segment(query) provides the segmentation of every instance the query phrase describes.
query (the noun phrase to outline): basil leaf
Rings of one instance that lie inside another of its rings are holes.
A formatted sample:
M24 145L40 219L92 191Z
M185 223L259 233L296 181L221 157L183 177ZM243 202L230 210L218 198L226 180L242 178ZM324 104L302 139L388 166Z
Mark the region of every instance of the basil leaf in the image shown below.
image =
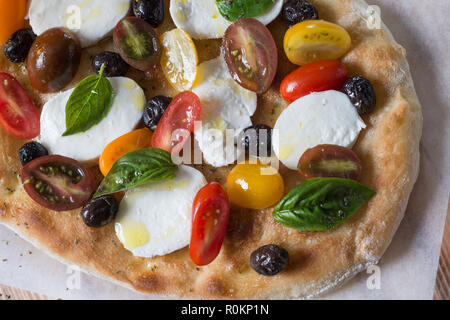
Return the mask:
M366 186L364 186L353 180L337 178L315 178L306 181L295 188L277 205L273 213L274 219L285 226L304 231L321 231L331 229L342 224L351 217L367 202L377 193Z
M65 108L66 120L66 130L62 136L67 136L86 131L97 124L106 117L111 108L113 101L113 89L109 80L102 75L105 66L102 65L99 75L94 75L86 78L80 82L70 96Z
M247 17L255 17L260 15L266 12L275 2L275 0L215 0L220 13L223 17L229 21L234 22L242 18Z
M176 174L177 166L172 162L170 153L160 149L152 148L133 151L128 153L116 161L100 185L94 196L96 198L105 195L127 190L149 183L167 180L175 178Z

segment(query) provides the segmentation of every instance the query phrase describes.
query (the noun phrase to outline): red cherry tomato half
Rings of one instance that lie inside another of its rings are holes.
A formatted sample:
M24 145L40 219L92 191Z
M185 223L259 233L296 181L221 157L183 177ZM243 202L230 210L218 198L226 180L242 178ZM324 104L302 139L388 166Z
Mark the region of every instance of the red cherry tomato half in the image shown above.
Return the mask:
M195 197L193 205L192 224L192 231L189 249L191 259L197 265L202 266L211 263L218 255L222 246L228 224L230 209L229 201L226 193L223 187L218 182L211 182L200 190Z
M277 71L278 61L278 52L275 42L271 33L262 23L255 19L251 18L244 18L232 24L227 30L224 37L222 46L226 62L233 78L243 87L259 94L266 92L270 87L273 81Z
M169 152L173 151L178 153L183 147L190 135L194 130L194 122L199 120L202 110L201 102L197 95L189 91L185 91L177 95L172 101L163 115L153 135L152 143L152 147L162 149Z
M305 65L295 70L284 78L280 87L281 94L286 101L290 103L313 92L317 92L331 90L341 90L341 89L348 77L348 72L344 64L336 60L325 60Z
M318 177L334 177L357 180L361 176L362 167L358 156L351 150L347 148L335 145L320 145L307 150L302 156L299 161L298 167L299 171L303 178L308 179Z
M34 138L40 134L40 113L33 101L19 82L10 75L6 73L0 73L0 124L7 133L17 138L26 140Z
M21 169L21 178L25 190L32 199L44 207L56 211L64 211L76 209L81 207L88 202L95 189L95 181L93 176L89 170L85 166L73 159L61 156L53 155L36 158Z

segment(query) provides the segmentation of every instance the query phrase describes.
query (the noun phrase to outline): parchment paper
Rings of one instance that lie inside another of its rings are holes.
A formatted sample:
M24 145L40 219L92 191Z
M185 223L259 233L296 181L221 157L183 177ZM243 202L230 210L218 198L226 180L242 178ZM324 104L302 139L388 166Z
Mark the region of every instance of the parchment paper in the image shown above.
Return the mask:
M321 297L325 299L431 299L433 295L435 280L450 189L450 152L449 145L450 75L450 37L449 28L450 0L369 0L370 4L381 6L382 19L392 32L397 41L406 48L417 92L423 107L424 119L424 133L421 145L421 169L419 179L411 196L405 217L391 245L379 265L380 269L371 274L364 272L340 288ZM76 268L67 267L47 256L4 227L0 225L0 283L63 299L145 299L158 298L141 295L106 281L82 273L78 276ZM373 277L380 275L379 290L376 282Z

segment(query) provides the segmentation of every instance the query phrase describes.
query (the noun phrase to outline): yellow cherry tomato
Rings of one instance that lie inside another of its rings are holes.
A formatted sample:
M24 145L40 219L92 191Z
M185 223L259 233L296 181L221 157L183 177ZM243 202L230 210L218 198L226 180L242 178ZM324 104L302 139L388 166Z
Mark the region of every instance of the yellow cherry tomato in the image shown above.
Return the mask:
M280 201L284 194L284 182L282 177L276 169L268 165L259 164L241 163L236 166L229 174L227 180L227 191L230 201L234 204L244 208L257 209L262 209L270 207L277 204Z
M152 132L146 128L142 128L128 133L120 137L108 144L102 153L99 160L99 165L101 172L105 177L115 162L124 155L129 152L150 147L152 139Z
M161 59L161 66L166 78L175 89L179 91L185 91L192 88L198 75L198 54L194 43L190 36L184 31L178 28L165 32L161 37L161 42L163 49Z
M284 48L286 55L291 62L297 65L303 65L322 60L334 60L338 59L347 53L351 46L351 37L345 29L335 24L321 20L310 20L296 24L287 31L284 38Z
M0 0L0 44L4 44L13 33L18 30L25 26L25 19L27 7L27 0Z

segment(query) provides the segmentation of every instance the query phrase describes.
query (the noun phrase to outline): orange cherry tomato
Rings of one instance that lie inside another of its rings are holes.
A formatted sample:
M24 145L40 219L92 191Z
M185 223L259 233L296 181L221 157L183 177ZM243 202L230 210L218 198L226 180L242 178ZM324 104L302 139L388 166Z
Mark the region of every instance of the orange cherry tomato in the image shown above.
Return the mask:
M99 165L101 172L105 177L113 165L116 161L127 153L137 150L147 148L151 146L152 138L152 133L148 128L143 128L128 133L120 137L108 144L102 153L99 160Z
M230 210L230 206L227 194L222 186L216 182L212 182L200 189L195 198L193 203L192 224L192 230L189 251L191 259L194 263L200 266L206 265L210 263L218 256L224 240L229 218Z
M13 33L18 30L25 26L25 19L27 7L27 0L0 0L0 44L4 44Z

